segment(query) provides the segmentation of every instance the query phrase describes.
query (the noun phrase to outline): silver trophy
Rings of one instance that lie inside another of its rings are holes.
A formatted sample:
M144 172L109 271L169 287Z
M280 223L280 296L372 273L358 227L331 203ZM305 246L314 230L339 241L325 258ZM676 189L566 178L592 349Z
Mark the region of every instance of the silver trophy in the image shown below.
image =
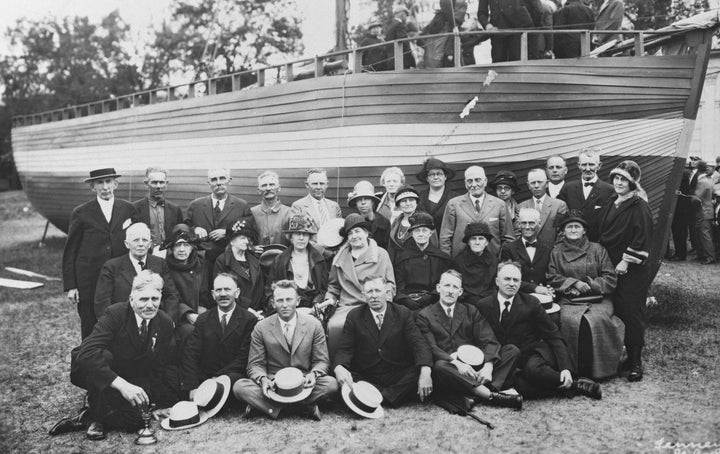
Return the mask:
M149 404L142 404L140 407L140 411L144 426L142 429L138 430L138 436L135 441L135 444L140 445L149 445L157 443L158 440L150 426L150 422L152 418L152 411L155 405Z

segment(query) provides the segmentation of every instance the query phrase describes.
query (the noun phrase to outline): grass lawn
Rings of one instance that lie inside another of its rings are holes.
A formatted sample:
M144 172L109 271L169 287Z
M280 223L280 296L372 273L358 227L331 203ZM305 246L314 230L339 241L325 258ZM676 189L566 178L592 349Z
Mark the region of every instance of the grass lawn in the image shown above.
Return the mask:
M496 425L491 431L469 418L451 415L440 408L419 403L386 411L386 417L379 420L357 419L340 403L324 410L322 423L287 414L274 423L259 416L247 422L240 418L240 409L231 409L197 428L176 432L156 431L160 443L151 447L134 447L135 435L113 432L102 442L90 442L80 432L51 438L46 432L59 418L77 410L84 392L69 383L69 351L79 343L79 320L74 308L64 297L61 282L51 281L35 291L0 288L0 381L4 390L0 394L0 452L219 452L314 452L545 452L549 453L606 452L673 452L672 448L656 449L656 443L716 443L720 449L720 366L717 355L720 348L720 265L701 266L689 262L662 265L651 290L659 304L650 308L645 361L645 380L634 384L617 378L603 383L603 400L596 401L585 398L526 401L522 411L480 407L473 410ZM0 193L0 277L23 279L3 269L8 265L60 277L64 234L51 227L45 247L38 246L46 222L28 204L22 192Z

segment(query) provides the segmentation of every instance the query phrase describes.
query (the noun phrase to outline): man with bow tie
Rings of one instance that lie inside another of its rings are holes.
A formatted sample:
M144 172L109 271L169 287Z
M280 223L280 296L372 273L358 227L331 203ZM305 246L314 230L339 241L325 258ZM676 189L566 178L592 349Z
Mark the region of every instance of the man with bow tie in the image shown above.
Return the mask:
M136 430L142 427L141 409L152 403L159 408L168 408L178 400L164 381L164 369L168 361L170 345L173 334L173 321L160 308L163 278L149 270L143 270L133 281L128 302L112 305L99 319L93 331L71 355L71 382L89 391L89 408L82 420L62 431L79 430L87 426L86 438L93 440L105 439L107 429L113 428L126 431Z
M560 191L558 198L566 203L568 211L575 209L581 210L588 225L587 238L593 242L597 242L599 237L598 226L598 215L603 207L609 203L610 198L616 194L613 186L599 179L598 172L602 165L599 149L591 148L586 148L580 151L577 164L582 178L578 181L567 182Z
M145 223L150 229L153 248L160 246L165 240L171 236L171 232L175 225L183 222L183 216L182 209L177 205L165 199L165 193L169 183L167 170L157 167L149 167L146 169L144 182L148 189L147 196L132 203L138 213L139 221Z
M537 226L537 239L552 246L555 242L558 231L557 225L557 219L567 212L567 206L565 202L554 198L547 195L548 180L545 171L541 169L533 169L528 172L528 187L532 195L531 199L525 201L519 204L519 209L528 208L537 210L540 215ZM518 220L516 220L516 233L519 229Z
M475 307L458 302L458 297L463 293L462 276L456 270L448 270L442 274L436 288L439 295L439 301L421 310L416 317L416 323L430 345L433 355L433 375L438 393L461 394L494 406L507 407L521 409L523 396L503 394L497 391L509 388L519 354L517 347L510 345L501 347L494 334L490 325ZM451 356L461 345L472 345L481 349L484 355L484 363L480 369L476 370L456 357Z
M524 293L536 293L554 295L552 288L544 285L546 281L546 273L549 263L552 249L552 245L539 240L537 236L540 220L540 213L533 208L521 208L516 224L520 231L521 237L512 242L503 244L501 251L501 261L510 260L520 264L523 278L520 289Z

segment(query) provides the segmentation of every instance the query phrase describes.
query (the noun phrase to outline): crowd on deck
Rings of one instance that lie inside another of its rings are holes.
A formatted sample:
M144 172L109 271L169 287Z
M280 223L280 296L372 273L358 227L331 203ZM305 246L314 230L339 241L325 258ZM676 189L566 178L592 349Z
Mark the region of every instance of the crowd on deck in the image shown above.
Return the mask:
M377 45L399 39L415 38L402 42L403 69L418 67L431 68L455 66L454 38L450 36L434 36L454 32L491 31L508 30L593 30L601 32L621 29L625 8L622 0L606 0L595 8L591 1L581 0L480 0L476 18L469 18L467 0L440 0L438 9L430 22L421 31L416 24L413 12L401 4L394 6L392 20L383 33L383 23L376 19L367 24L365 35L357 42L360 47ZM529 33L527 39L527 59L580 57L581 53L581 33ZM492 62L516 61L521 59L521 34L495 34L489 35L461 35L461 65L475 64L474 47L490 38ZM382 71L395 69L395 48L389 45L372 47L364 52L362 62L365 71ZM621 35L610 33L592 34L591 45L596 48L620 39Z
M582 149L578 155L579 181L564 181L568 169L562 156L549 157L545 169L533 168L525 175L531 199L518 202L518 175L502 169L489 181L482 166L472 165L464 169L465 194L454 193L447 185L457 172L439 159L427 158L416 178L424 185L422 192L407 184L402 168L387 168L379 180L385 191L376 192L372 182L359 180L346 200L352 212L344 217L339 204L325 197L329 178L323 169L309 169L305 182L307 195L287 206L280 198L280 176L269 169L256 178L261 202L254 206L230 194L232 178L228 169L209 169L207 181L211 194L193 200L185 211L167 198L168 172L160 167L146 169L147 196L133 203L114 197L120 175L110 168L91 171L87 181L97 197L73 209L63 260L63 280L68 299L77 305L83 342L71 353L71 381L88 392L81 412L58 422L50 431L52 435L83 429L89 439L103 439L108 428L131 430L141 427L151 408L167 430L193 427L218 413L229 402L240 404L247 419L257 412L276 419L281 412L295 411L320 420L319 402L342 400L357 415L375 419L383 414L383 405L395 407L415 397L453 408L483 404L521 409L523 400L552 395L602 397L599 380L621 375L634 382L643 379L644 313L651 274L649 260L653 223L637 162L624 160L609 172L610 183L598 179L602 159L597 149ZM684 259L688 223L698 256L705 264L714 261L711 232L713 183L717 194L718 177L705 162L693 159L682 181L673 229L676 260Z

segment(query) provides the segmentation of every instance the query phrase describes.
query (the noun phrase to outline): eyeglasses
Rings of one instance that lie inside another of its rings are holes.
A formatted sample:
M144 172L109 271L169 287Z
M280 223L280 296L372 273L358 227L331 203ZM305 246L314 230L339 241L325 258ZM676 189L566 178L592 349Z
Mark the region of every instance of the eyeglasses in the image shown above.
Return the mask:
M428 172L427 177L430 178L440 178L445 176L445 173L442 171L439 171L435 172Z

